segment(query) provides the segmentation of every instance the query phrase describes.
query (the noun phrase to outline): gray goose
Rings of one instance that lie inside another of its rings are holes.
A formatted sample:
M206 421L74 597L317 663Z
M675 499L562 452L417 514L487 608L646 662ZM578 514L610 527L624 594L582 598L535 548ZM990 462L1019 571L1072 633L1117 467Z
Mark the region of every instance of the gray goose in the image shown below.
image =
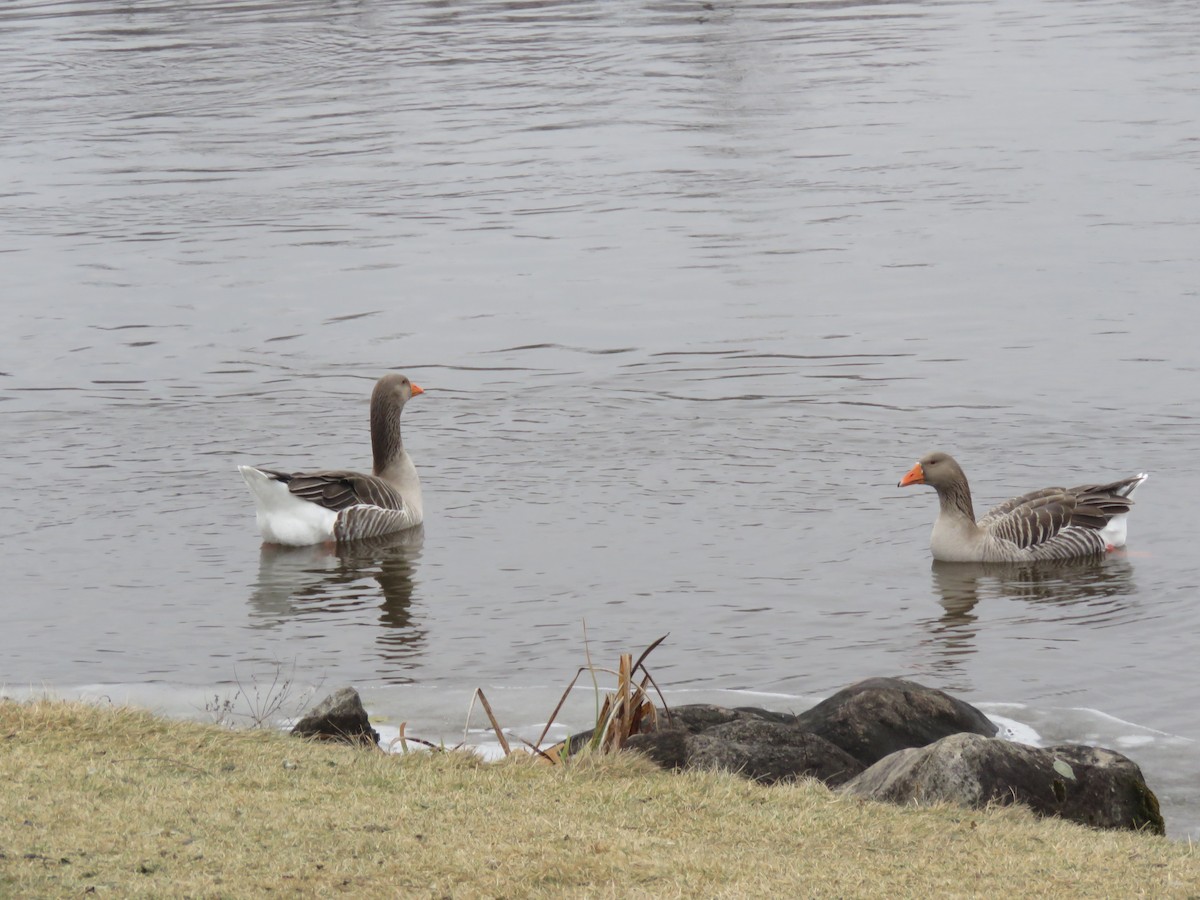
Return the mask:
M401 440L400 417L407 400L425 391L402 374L387 374L378 380L371 395L370 424L374 463L372 475L343 470L328 470L300 473L289 473L243 465L238 467L255 500L258 526L265 542L297 546L373 538L415 527L423 522L422 494L418 474Z
M1102 555L1108 551L1126 545L1126 520L1136 488L1149 476L1144 473L1106 484L1092 484L1069 488L1046 488L1008 500L994 507L976 522L966 475L954 458L943 452L931 452L920 459L897 485L928 484L936 489L941 507L931 535L930 546L934 559L949 562L1018 562L1067 559Z

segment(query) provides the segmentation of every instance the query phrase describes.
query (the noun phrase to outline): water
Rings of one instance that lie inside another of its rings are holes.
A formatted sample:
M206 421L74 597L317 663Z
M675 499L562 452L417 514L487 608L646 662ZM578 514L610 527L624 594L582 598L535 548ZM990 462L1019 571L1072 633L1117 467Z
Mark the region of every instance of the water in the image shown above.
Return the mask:
M267 693L280 671L296 696L352 682L382 721L434 736L461 731L473 688L483 687L502 721L525 729L543 720L585 656L607 665L669 633L648 664L672 701L715 700L799 710L859 677L897 673L951 691L1055 740L1092 740L1126 751L1144 767L1176 837L1200 836L1196 666L1200 565L1190 545L1194 515L1200 242L1199 21L1189 4L1091 1L1016 10L1003 3L600 3L9 3L0 12L0 451L4 685L132 699L183 714ZM971 477L978 507L1033 487L1152 472L1131 519L1129 551L1102 564L1015 574L931 567L926 544L937 505L931 492L895 485L917 457L936 447L955 453ZM399 367L428 390L406 409L406 442L423 476L427 522L422 536L340 557L314 550L261 552L238 462L297 467L369 465L365 404L375 377ZM586 723L591 686L567 708L568 725Z

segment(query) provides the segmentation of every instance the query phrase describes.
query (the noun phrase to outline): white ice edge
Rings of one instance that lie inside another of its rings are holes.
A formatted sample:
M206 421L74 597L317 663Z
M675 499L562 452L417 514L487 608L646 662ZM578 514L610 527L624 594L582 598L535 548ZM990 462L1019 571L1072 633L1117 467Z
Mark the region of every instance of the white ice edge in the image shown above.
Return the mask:
M1158 736L1189 743L1195 743L1194 739L1184 736L1159 730L1143 725L1125 720L1118 717L1090 707L1071 707L1070 711L1083 712L1099 717L1104 720L1127 727L1134 728Z

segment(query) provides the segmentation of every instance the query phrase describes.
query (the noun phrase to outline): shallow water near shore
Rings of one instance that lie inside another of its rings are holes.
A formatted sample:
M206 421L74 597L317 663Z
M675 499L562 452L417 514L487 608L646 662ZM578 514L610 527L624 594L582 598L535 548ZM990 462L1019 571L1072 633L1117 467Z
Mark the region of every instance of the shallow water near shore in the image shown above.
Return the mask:
M41 689L135 701L184 716L287 680L296 699L352 682L381 721L440 738L461 734L472 689L483 686L502 723L523 729L542 722L586 655L604 666L668 633L647 664L672 702L723 702L797 711L863 676L896 674L947 690L1054 740L1094 741L1127 753L1144 768L1175 837L1200 837L1200 729L1196 726L1200 566L1195 550L1200 233L1199 21L1187 5L1071 1L1028 12L990 3L900 4L222 4L11 3L0 10L0 313L0 528L5 556L0 681L9 693ZM1131 516L1129 548L1099 563L1022 572L931 565L926 547L937 504L931 491L895 485L920 454L952 451L970 476L978 510L1028 488L1151 472ZM375 378L398 368L427 389L405 409L405 441L423 477L427 521L421 533L347 551L261 549L239 462L284 467L369 466L366 403ZM567 727L588 726L590 686L567 706Z

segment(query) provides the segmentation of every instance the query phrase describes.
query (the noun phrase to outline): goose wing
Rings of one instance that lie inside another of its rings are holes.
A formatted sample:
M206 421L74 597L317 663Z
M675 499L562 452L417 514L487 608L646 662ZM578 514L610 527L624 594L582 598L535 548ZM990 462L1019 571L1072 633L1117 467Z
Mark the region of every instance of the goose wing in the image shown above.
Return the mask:
M989 510L977 524L996 538L1008 541L1023 549L1032 549L1051 541L1070 525L1077 524L1073 519L1079 506L1077 495L1072 491L1061 488L1047 488L1005 501Z
M386 481L375 476L344 470L333 470L303 473L283 473L263 469L265 473L286 484L291 493L305 500L339 513L352 508L362 506L395 512L407 511L407 507L400 493Z
M1113 517L1127 514L1134 502L1130 495L1147 477L1144 473L1107 484L1094 485L1083 485L1070 489L1077 499L1078 504L1073 523L1099 529L1104 528Z
M1139 475L1106 484L1081 485L1071 488L1047 488L1012 499L993 507L978 524L994 536L1028 550L1038 558L1062 558L1104 552L1108 542L1101 533L1113 518L1128 513L1133 502L1129 496L1146 476Z

